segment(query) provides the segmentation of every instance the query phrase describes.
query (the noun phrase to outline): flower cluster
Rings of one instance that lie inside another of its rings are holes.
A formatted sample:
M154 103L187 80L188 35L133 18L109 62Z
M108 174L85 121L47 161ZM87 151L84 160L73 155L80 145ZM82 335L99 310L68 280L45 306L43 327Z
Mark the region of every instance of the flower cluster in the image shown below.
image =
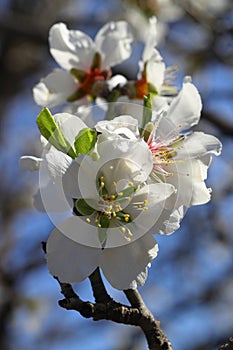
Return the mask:
M49 271L63 282L79 282L86 278L99 266L110 283L117 289L135 288L145 283L150 262L157 256L158 246L152 234L170 234L177 230L187 208L191 206L207 203L210 199L210 192L205 183L212 156L221 154L221 144L216 137L199 132L194 132L190 129L199 122L202 106L200 95L190 79L186 78L180 93L167 79L168 71L156 47L156 21L153 17L150 22L150 28L141 60L137 79L129 81L123 76L111 76L111 67L129 58L133 38L127 23L122 21L105 25L97 34L94 43L90 37L79 31L69 31L63 23L56 24L51 28L49 38L51 54L63 69L54 71L35 86L34 92L35 101L44 107L51 107L66 103L76 105L77 114L66 112L52 115L48 108L43 108L37 119L37 124L41 134L42 154L40 158L32 156L22 156L20 162L22 167L39 171L40 179L39 188L33 199L36 209L47 212L55 226L47 241L46 254ZM80 108L97 102L104 117L97 122L96 108L89 108L86 120Z

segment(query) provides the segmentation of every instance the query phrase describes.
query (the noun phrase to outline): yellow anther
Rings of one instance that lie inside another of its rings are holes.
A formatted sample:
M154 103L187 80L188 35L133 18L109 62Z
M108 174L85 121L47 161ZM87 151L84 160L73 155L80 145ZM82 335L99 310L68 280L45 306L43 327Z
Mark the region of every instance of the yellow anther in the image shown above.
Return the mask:
M145 199L143 202L145 205L148 204L148 200Z
M129 200L127 201L131 201L131 197L126 198Z
M131 231L129 229L128 231L128 235L132 237L133 235Z
M142 205L140 204L137 205L138 208L142 208Z
M105 180L103 176L101 176L100 179L101 183L102 182Z
M133 182L128 182L128 186L133 186Z
M103 188L104 188L105 184L103 181L100 183L100 187Z
M123 192L119 192L118 194L119 196L123 196Z
M126 232L126 228L122 227L121 228L121 232L124 233Z
M117 184L116 181L113 181L113 184L116 188Z
M117 215L114 211L112 215L114 216L112 217L114 217L118 216Z
M116 196L115 195L111 195L111 199L114 200L115 200Z
M91 222L90 218L86 218L86 222L89 223Z
M127 216L124 218L125 222L128 222L129 220L129 216Z
M95 219L95 223L98 223L98 219Z
M98 224L98 227L101 228L101 224Z
M131 238L126 236L125 235L125 239L130 242L131 240Z
M143 207L142 210L144 211L148 210L148 207Z

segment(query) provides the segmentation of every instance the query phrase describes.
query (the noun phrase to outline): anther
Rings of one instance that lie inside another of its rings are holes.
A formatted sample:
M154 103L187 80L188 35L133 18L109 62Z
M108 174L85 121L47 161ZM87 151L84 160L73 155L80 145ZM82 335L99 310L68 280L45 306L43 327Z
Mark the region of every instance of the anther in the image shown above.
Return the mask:
M86 218L86 222L89 223L91 222L90 218Z

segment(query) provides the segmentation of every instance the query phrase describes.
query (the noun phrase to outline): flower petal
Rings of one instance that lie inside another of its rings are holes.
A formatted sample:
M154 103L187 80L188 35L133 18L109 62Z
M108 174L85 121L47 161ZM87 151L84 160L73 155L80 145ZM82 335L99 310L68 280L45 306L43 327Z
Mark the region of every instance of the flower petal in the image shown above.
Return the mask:
M114 288L121 290L126 289L132 288L136 288L138 284L143 285L147 276L145 270L148 264L157 256L158 250L158 246L154 238L150 235L147 235L142 238L137 240L130 244L115 248L110 248L104 249L103 253L100 259L100 266L102 269L105 276Z
M119 21L117 22L112 22L108 23L101 28L97 34L95 40L96 45L96 49L100 52L102 59L102 68L108 68L120 63L129 58L131 54L131 43L133 39L129 26L126 21Z
M42 79L33 89L33 93L34 99L37 104L41 106L53 107L67 102L67 98L76 90L77 85L69 72L60 70L56 70L48 75L48 76Z
M97 225L94 221L94 218L91 217L91 222L86 222L86 216L72 216L57 225L57 228L63 235L67 237L73 241L82 245L94 248L101 248L101 245L99 241L98 234L98 229Z
M200 96L195 86L191 83L183 83L183 87L178 96L173 99L171 103L170 107L167 112L167 115L165 119L170 126L168 124L169 130L173 126L175 126L174 132L179 131L186 130L197 124L199 122L202 105ZM159 124L159 130L161 129L162 123Z
M58 124L62 131L64 135L71 145L72 147L74 144L75 138L82 129L87 127L85 123L77 116L72 114L66 113L58 113L53 116L57 124Z
M147 74L147 80L152 84L158 89L161 87L164 81L165 75L165 68L166 70L165 64L162 60L162 58L157 50L154 49L151 56L148 60L146 68Z
M46 255L48 267L49 270L52 275L58 277L61 282L71 283L74 282L80 282L86 278L96 269L99 264L101 249L93 248L81 245L73 241L66 237L61 233L57 227L51 233L48 239L46 247Z
M40 170L39 169L40 165L43 160L44 159L32 156L22 156L21 158L20 156L19 164L21 168L26 169L32 171Z
M98 122L96 125L96 130L99 132L107 134L108 136L113 135L117 136L117 135L125 137L129 139L135 139L140 136L139 135L138 126L138 121L134 118L128 115L122 115L118 117L117 117L110 121L106 121L106 120Z
M150 58L154 48L157 44L157 20L154 16L149 19L149 27L147 31L146 41L145 46L142 57L144 62L148 61Z
M68 30L64 23L57 23L51 27L49 35L50 52L54 58L60 66L67 70L74 68L85 70L90 68L95 51L96 51L94 43L90 37L82 32L77 30Z
M177 190L176 194L172 195L166 203L170 202L169 208L178 208L183 205L187 207L194 205L198 205L207 203L210 199L210 190L206 186L204 181L207 176L207 170L210 164L211 157L210 155L206 155L199 159L186 159L185 161L179 162L179 161L175 164L171 164L167 165L166 170L173 175L168 178L169 183L173 184Z
M199 157L209 153L213 154L217 156L221 154L222 145L220 141L215 137L211 135L203 133L204 132L194 132L189 136L185 139L181 146L176 148L177 154L176 158L179 159L185 159L185 157L195 158L199 158Z

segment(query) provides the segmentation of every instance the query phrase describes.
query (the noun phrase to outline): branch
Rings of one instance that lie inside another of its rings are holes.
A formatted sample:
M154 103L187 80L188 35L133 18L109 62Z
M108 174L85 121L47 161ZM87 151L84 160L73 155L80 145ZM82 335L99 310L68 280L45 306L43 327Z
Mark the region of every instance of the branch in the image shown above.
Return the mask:
M61 288L61 293L64 295L65 299L59 301L59 305L67 310L73 310L79 312L84 318L91 318L95 321L102 320L110 320L114 322L128 325L139 326L145 334L148 344L149 350L172 350L171 344L160 328L160 322L155 319L146 306L137 290L128 290L124 291L132 305L132 306L124 305L113 300L107 292L100 274L99 267L89 277L92 286L95 303L81 300L75 292L70 284L60 282L58 278L55 277Z
M160 322L154 318L154 317L147 307L142 298L138 290L129 289L124 291L124 292L132 306L136 308L141 312L142 316L141 321L139 324L146 337L148 344L149 350L157 350L161 349L166 350L172 350L172 346L170 342L166 336L162 331L160 327Z

